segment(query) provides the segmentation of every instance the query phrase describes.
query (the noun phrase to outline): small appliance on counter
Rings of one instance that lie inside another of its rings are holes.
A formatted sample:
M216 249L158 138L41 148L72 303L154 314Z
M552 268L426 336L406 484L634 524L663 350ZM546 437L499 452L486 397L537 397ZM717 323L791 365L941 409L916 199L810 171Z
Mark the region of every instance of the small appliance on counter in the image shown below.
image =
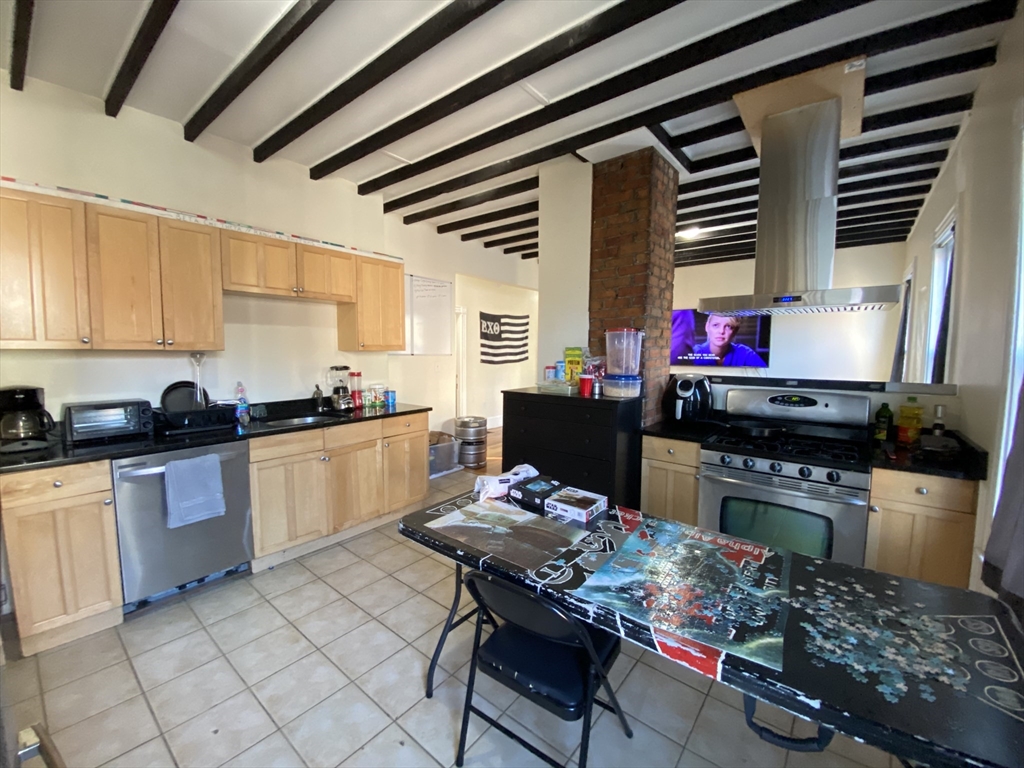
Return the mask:
M349 411L354 409L354 403L349 388L349 375L350 367L346 365L335 365L328 368L328 383L331 389L331 400L333 409L339 411Z
M64 440L67 445L77 445L89 442L123 438L135 438L152 437L154 429L153 410L150 401L139 399L122 400L65 404L63 414Z
M47 433L54 428L54 420L44 407L44 389L39 387L23 386L10 386L0 388L0 453L38 450L47 447Z
M663 397L663 412L667 421L686 422L705 420L710 418L713 405L710 385L706 376L698 374L672 375L669 381Z

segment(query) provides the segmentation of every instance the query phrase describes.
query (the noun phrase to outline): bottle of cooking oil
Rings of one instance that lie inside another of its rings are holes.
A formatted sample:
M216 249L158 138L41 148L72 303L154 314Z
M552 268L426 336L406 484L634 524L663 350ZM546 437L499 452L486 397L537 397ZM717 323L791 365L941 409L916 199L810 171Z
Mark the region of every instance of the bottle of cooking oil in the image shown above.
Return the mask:
M897 442L903 445L911 445L919 440L923 421L924 408L917 404L917 397L911 396L907 398L907 403L899 406L899 416L897 420Z

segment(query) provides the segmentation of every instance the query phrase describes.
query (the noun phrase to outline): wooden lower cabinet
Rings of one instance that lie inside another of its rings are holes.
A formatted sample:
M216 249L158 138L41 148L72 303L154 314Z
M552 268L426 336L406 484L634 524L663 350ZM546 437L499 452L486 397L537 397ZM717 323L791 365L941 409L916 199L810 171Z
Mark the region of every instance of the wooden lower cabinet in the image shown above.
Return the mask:
M681 522L696 527L698 516L698 498L699 484L697 467L653 460L644 457L641 467L641 511L645 514Z
M387 511L394 511L427 496L429 491L429 447L428 432L419 432L384 438L383 442L384 472L387 506Z
M329 531L329 511L327 489L327 456L321 451L317 451L252 463L250 467L250 485L255 555L262 556L327 535Z
M338 532L381 515L387 511L385 507L383 457L382 440L378 439L331 450L326 454L329 459L327 489L332 511L332 532Z

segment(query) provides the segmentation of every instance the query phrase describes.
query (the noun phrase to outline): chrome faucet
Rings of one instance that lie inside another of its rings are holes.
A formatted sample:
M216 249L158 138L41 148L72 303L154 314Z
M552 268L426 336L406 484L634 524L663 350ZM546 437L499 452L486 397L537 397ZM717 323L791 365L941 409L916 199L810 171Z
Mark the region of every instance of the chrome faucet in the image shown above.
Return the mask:
M318 413L322 413L327 410L324 404L324 395L318 383L312 395L316 402L316 408Z

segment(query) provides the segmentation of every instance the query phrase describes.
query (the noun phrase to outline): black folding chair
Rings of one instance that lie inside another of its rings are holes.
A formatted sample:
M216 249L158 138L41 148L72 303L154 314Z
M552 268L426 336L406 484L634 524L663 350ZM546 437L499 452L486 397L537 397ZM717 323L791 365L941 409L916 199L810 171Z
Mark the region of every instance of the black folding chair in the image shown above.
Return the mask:
M465 574L464 583L479 607L456 765L463 766L470 713L476 715L550 765L562 768L555 760L474 706L472 700L477 669L536 704L566 721L583 720L579 768L586 768L593 703L617 715L627 736L634 736L606 676L619 653L621 644L619 637L576 619L550 600L523 588L479 571ZM483 622L488 621L496 628L481 645ZM596 698L597 691L603 685L611 705ZM499 625L494 619L495 615L504 621Z

